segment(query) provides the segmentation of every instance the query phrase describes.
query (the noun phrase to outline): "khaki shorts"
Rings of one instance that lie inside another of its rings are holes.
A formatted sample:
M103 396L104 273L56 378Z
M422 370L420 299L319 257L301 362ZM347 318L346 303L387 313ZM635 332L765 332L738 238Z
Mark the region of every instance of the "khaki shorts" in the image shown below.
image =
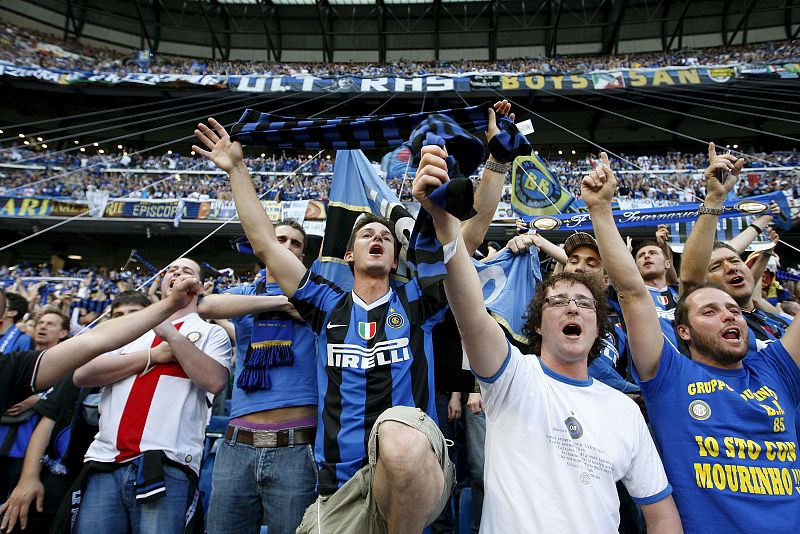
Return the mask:
M435 512L427 520L428 525L437 518L448 502L456 482L454 467L448 456L445 439L438 427L431 418L418 408L398 406L386 410L378 417L370 434L368 445L368 465L363 467L349 480L333 494L321 496L306 510L302 521L296 532L302 534L387 534L387 524L376 504L372 494L373 474L377 459L377 441L379 425L385 420L397 421L420 431L428 438L443 472L445 481L442 495Z

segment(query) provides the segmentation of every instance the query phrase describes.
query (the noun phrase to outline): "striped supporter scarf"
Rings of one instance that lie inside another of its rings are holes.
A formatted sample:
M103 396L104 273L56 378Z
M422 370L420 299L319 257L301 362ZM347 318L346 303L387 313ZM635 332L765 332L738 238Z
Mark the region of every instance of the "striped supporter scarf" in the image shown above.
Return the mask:
M302 119L263 113L248 109L231 129L231 139L249 145L286 149L300 149L313 150L330 149L345 150L382 148L399 146L409 138L410 133L431 114L426 112L382 116L344 117L328 119ZM450 118L454 123L467 130L478 132L486 131L487 124L487 111L491 104L485 103L476 106L438 111L436 113Z

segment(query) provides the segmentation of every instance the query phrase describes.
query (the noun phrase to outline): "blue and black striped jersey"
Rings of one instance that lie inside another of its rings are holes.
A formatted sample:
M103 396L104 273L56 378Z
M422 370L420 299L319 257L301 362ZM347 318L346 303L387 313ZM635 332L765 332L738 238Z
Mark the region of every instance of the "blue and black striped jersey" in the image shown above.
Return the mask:
M751 312L744 312L743 314L749 328L749 352L762 350L770 343L781 338L790 325L789 321L777 315L760 310L756 309Z
M422 292L416 277L372 303L366 304L353 291L345 292L326 279L308 272L292 299L292 303L317 334L317 372L320 410L315 448L315 455L319 468L319 493L332 494L368 462L367 443L374 422L385 409L399 405L419 407L436 421L432 330L447 308L442 284L436 284Z

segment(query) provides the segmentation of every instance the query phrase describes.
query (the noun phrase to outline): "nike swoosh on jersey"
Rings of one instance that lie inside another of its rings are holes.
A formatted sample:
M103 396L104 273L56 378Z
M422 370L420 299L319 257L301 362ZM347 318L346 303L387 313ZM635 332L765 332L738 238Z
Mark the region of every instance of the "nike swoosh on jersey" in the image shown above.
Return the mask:
M329 329L337 328L342 327L346 327L350 325L344 324L328 324L326 328Z

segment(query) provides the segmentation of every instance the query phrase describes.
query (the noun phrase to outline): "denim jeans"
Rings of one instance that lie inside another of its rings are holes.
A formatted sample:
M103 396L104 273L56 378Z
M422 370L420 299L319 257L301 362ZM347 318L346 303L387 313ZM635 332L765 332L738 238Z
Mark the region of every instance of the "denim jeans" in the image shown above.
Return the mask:
M261 448L225 440L218 451L213 473L211 498L208 522L208 531L213 534L226 533L244 534L259 533L262 522L268 525L270 534L294 534L302 520L305 509L316 500L317 469L310 444L289 447Z
M473 414L468 407L465 411L465 420L467 451L467 459L470 475L472 493L473 515L471 530L472 534L477 534L479 530L484 496L484 487L483 483L485 454L484 452L486 429L485 413Z
M136 502L136 492L137 462L130 462L115 470L107 472L96 471L89 475L74 530L78 534L160 534L165 532L180 534L184 531L190 489L193 485L188 474L181 469L170 465L164 465L166 493L163 497L151 503L141 504Z

